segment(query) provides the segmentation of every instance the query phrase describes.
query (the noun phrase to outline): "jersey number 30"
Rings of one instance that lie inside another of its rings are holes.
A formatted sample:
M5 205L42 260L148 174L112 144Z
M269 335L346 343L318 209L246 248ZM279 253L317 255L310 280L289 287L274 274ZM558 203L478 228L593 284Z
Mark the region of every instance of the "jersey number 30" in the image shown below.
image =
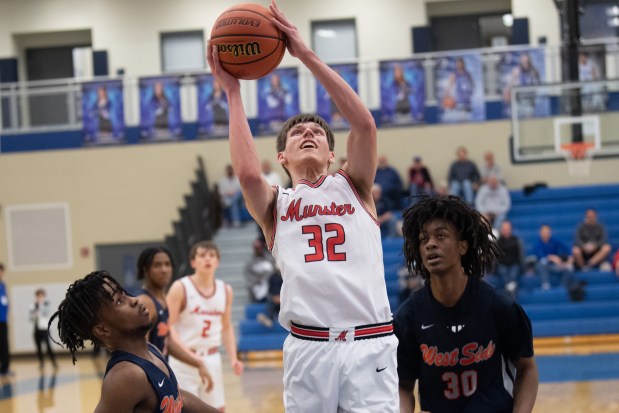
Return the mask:
M325 259L325 248L326 250L326 256L328 261L346 261L346 253L342 252L336 252L336 246L344 245L345 239L345 233L342 225L335 223L329 223L324 225L324 232L321 226L317 225L307 225L302 227L302 233L312 235L308 240L308 246L314 250L309 254L305 254L305 262L310 262L321 261ZM326 241L326 245L323 247L323 237Z
M442 377L444 382L447 384L447 389L444 390L444 394L447 399L453 400L457 399L461 396L469 397L477 390L477 371L472 370L463 371L460 375L453 372L444 373Z

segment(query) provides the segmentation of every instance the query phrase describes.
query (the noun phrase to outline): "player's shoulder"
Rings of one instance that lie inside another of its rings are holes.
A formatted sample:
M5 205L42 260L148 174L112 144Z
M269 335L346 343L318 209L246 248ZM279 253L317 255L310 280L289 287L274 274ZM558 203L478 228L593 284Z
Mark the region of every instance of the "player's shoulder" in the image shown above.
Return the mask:
M414 319L417 312L422 312L424 308L430 304L428 287L427 285L415 291L399 306L394 315L394 319L401 321Z

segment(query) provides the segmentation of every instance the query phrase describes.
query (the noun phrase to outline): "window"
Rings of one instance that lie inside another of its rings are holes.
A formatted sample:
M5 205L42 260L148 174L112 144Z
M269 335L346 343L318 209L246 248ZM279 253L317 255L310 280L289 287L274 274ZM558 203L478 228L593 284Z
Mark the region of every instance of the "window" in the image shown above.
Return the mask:
M328 63L334 63L352 60L357 58L356 25L354 19L349 19L345 20L339 20L312 22L311 26L312 30L312 45L314 50L322 60Z
M184 32L175 32L161 33L161 42L162 72L175 72L184 71L201 70L205 68L205 51L203 31L188 31Z

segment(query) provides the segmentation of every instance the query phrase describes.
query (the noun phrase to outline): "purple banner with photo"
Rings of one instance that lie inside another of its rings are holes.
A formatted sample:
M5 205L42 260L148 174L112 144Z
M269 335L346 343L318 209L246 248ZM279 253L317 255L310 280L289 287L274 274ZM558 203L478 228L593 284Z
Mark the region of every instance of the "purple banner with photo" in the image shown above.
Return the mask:
M300 112L299 101L298 68L286 68L276 70L269 75L258 79L258 127L260 132L265 133L278 133L286 120Z
M140 128L141 140L146 141L177 140L181 138L182 130L182 125L180 105L180 77L176 76L165 76L167 77L145 78L139 80L140 100Z
M479 54L465 54L467 55L441 57L436 59L434 69L435 87L439 110L438 114L440 123L454 123L459 122L482 121L486 118L484 94L483 69L481 58Z
M423 122L425 117L425 76L423 66L421 60L403 60L401 61L386 61L380 62L380 77L381 99L382 124L411 124Z
M582 82L592 82L604 80L606 77L606 67L605 62L606 52L604 46L599 45L597 46L581 47L579 54L579 80ZM581 108L584 113L593 113L606 111L608 98L608 93L605 86L600 84L584 84L581 88Z
M198 133L199 138L223 137L228 136L228 120L229 116L228 103L226 95L218 81L217 82L211 74L206 75L200 75L196 77L197 99L198 109L197 113Z
M123 96L123 88L122 81L118 80L106 81L87 83L82 84L82 101L84 145L97 145L116 144L124 142L125 130Z
M539 48L519 51L505 52L499 53L499 60L496 67L496 71L499 77L497 86L498 92L502 97L504 117L511 117L511 104L512 88L519 86L533 86L542 84L545 80L545 60L544 49ZM550 100L548 96L540 96L534 91L528 92L521 92L517 94L518 118L542 117L550 115Z
M316 109L317 114L327 121L334 130L343 129L347 129L349 126L347 120L344 118L327 92L320 82L316 82L316 92L317 100L316 104L317 110ZM355 92L358 92L358 69L357 64L341 64L337 65L332 65L331 68L342 77Z

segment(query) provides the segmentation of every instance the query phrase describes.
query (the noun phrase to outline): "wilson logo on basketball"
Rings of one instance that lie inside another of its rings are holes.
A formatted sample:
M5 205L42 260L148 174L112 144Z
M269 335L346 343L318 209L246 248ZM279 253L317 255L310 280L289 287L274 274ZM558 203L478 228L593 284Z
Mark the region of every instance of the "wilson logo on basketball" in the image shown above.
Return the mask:
M260 21L255 19L243 18L227 18L229 19L218 20L215 28L217 29L225 26L234 25L247 26L256 27L260 27Z
M264 54L258 42L246 42L248 43L224 44L217 45L218 53L231 53L234 57L245 56L251 56Z

